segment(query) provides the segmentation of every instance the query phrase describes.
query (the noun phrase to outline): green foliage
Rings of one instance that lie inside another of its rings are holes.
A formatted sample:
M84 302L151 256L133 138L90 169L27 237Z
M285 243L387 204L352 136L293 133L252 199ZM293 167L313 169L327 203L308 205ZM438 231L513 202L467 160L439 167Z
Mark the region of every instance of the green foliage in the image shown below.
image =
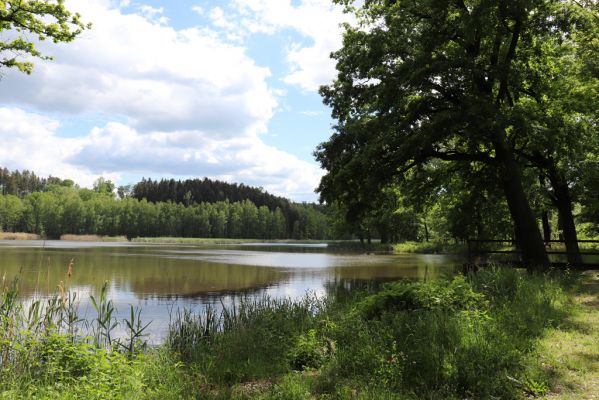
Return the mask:
M172 350L181 355L184 361L196 366L201 373L214 381L221 383L228 383L275 376L290 370L288 355L296 345L299 335L309 329L313 322L315 308L319 307L319 301L308 296L299 302L266 298L255 300L240 298L237 304L222 309L218 314L214 308L207 308L200 314L193 314L185 311L172 321L169 334L168 345Z
M544 383L528 379L526 388L513 380L526 381L521 364L526 355L534 351L534 344L547 328L564 318L564 294L558 282L548 277L528 277L515 270L498 269L479 273L469 278L458 277L449 282L423 283L395 283L384 286L382 290L359 301L352 308L358 312L346 314L328 333L336 348L333 359L324 369L320 386L334 392L338 382L350 380L360 387L413 395L419 398L491 398L516 398L523 391L542 388Z
M18 298L18 279L6 285L3 279L0 289L0 366L2 373L0 384L0 398L23 399L39 398L44 399L62 398L66 399L147 398L176 399L193 397L195 376L189 371L184 373L181 362L172 354L160 349L148 353L144 352L145 346L140 341L144 327L139 320L139 315L132 310L131 319L125 322L124 329L130 331L128 339L132 342L116 339L106 340L111 318L107 317L112 309L105 290L95 302L99 314L97 324L107 326L95 337L86 335L85 326L77 315L76 296L60 287L57 295L45 301L36 300L28 304Z
M317 369L322 365L327 353L327 346L323 343L322 339L318 338L316 329L310 329L307 333L299 336L295 345L288 353L288 356L292 369L300 371L306 369Z
M396 253L414 253L431 254L446 253L461 254L466 253L468 247L463 243L454 243L442 242L435 240L436 241L422 242L416 242L410 241L399 243L393 245L393 251Z
M129 238L166 236L191 238L302 239L326 239L329 235L328 218L312 205L294 204L290 206L295 219L290 233L287 227L291 220L286 220L280 209L270 210L265 206L258 207L249 200L233 203L226 201L214 203L196 203L186 206L169 202L152 203L130 197L115 199L108 183L104 182L95 191L64 186L54 186L49 191L28 193L21 199L13 195L0 195L0 230L11 232L22 232L35 233L52 238L58 238L64 234L91 234L111 236L125 235Z
M91 25L82 23L78 13L73 14L66 9L63 0L44 1L38 0L1 0L0 5L0 32L11 30L16 33L16 37L0 41L0 66L7 67L14 67L25 73L30 74L33 68L33 63L29 61L20 61L19 58L27 55L47 60L52 58L42 54L36 47L30 36L36 37L40 42L49 38L55 43L72 41L85 29L90 29Z
M363 318L370 319L378 317L387 312L410 311L424 311L439 310L445 312L455 312L461 310L477 310L483 308L485 304L484 297L481 293L474 292L463 276L459 275L450 282L439 281L420 283L407 283L401 282L385 284L379 293L370 296L356 305L356 310Z
M549 275L530 275L516 269L495 268L436 282L395 282L379 286L357 286L349 293L343 284L330 286L328 299L308 297L301 301L235 299L234 306L205 309L200 315L187 312L174 316L167 344L158 348L132 353L96 347L90 339L66 333L59 309L49 312L35 306L27 313L18 299L16 282L5 287L0 298L0 350L3 378L0 382L0 396L7 398L78 398L101 399L108 398L305 399L515 398L544 395L550 386L548 375L535 370L530 363L540 358L535 346L547 332L562 326L571 310L566 292L577 285L577 276L556 272ZM139 326L134 309L130 326ZM97 304L107 303L99 296Z
M364 2L340 1L356 18L356 24L346 24L342 48L332 54L337 63L337 78L329 85L321 88L321 94L337 122L334 134L317 148L315 155L326 173L318 189L323 200L329 203L340 202L350 218L361 220L367 212L384 215L397 209L386 205L377 206L387 190L395 188L410 196L410 205L424 213L422 221L431 221L442 235L436 239L479 237L483 238L515 233L524 260L532 267L547 268L549 264L535 219L531 198L540 199L534 190L553 200L559 211L570 244L576 239L572 218L572 189L588 192L593 180L580 180L582 164L597 152L597 73L589 64L597 64L597 6L591 2L564 1L474 2L392 1L374 0ZM530 183L531 172L521 170L533 165L536 181L540 174L550 185ZM427 215L435 206L437 213Z
M297 376L291 375L285 375L281 382L275 386L272 392L262 398L265 400L308 400L313 398L310 393L309 387Z

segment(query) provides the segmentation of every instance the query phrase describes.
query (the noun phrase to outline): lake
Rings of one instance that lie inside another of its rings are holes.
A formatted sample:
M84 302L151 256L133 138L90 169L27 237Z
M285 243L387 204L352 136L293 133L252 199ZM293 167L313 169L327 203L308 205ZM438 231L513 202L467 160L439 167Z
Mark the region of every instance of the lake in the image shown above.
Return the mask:
M117 308L119 321L129 314L129 304L142 309L142 322L152 321L147 331L150 343L158 343L163 340L167 331L170 316L179 309L188 308L199 311L208 304L230 304L241 296L260 296L300 298L309 292L319 296L325 294L326 286L336 282L377 281L405 278L412 279L433 279L445 274L451 274L461 259L446 255L381 255L332 252L324 244L310 244L252 243L240 245L197 246L96 242L44 241L0 241L0 277L6 286L18 274L20 295L25 301L52 296L60 285L78 294L80 317L92 318L96 315L89 301L90 294L96 296L106 281L109 288L108 294ZM72 261L72 275L67 276L68 266Z

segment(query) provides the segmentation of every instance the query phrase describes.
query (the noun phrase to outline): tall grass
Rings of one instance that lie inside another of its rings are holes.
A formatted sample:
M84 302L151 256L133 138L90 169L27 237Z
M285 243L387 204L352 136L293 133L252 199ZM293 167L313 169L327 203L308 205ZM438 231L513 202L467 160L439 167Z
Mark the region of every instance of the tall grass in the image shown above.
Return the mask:
M268 297L256 298L241 297L230 306L209 306L200 313L195 314L188 310L177 313L170 324L167 346L181 356L184 362L196 365L201 373L212 381L219 383L229 383L255 379L262 379L289 371L288 351L295 345L297 337L314 325L315 319L321 310L324 302L313 295L306 295L302 300L276 299Z
M536 359L537 345L546 333L563 325L571 310L568 290L576 285L576 275L559 272L542 275L529 275L524 271L506 268L491 268L445 280L426 282L401 281L381 284L338 282L327 287L327 297L305 296L302 300L244 297L236 298L230 305L214 304L196 312L181 310L174 313L171 319L168 338L164 346L148 350L143 348L143 337L146 326L140 320L140 312L132 307L125 326L129 333L125 338L115 338L112 331L116 322L106 287L92 300L97 316L85 326L78 317L75 296L60 287L56 296L49 300L27 303L18 300L18 281L3 284L0 300L0 364L2 368L0 394L13 398L94 398L343 399L462 399L523 398L544 394L550 385L545 376L530 368L531 360Z
M116 373L120 370L126 370L136 367L134 357L146 347L143 338L145 328L140 319L140 313L132 308L130 318L119 321L113 316L114 306L107 296L107 284L103 287L98 298L92 298L92 303L97 313L96 317L88 322L78 316L78 299L76 293L66 290L62 284L58 286L57 293L49 298L23 302L18 296L18 277L8 283L4 278L0 290L0 366L1 370L0 391L12 393L10 397L21 397L28 398L38 396L28 391L49 390L42 397L52 398L56 396L55 386L72 387L77 390L90 383L92 387L110 385L103 375ZM123 326L127 336L114 339L112 332L119 325ZM99 391L98 398L103 398L108 392Z
M431 282L397 282L378 285L365 285L348 291L343 283L329 286L329 296L325 299L312 299L296 302L268 299L243 301L234 307L217 309L213 307L195 314L185 310L172 320L168 346L204 376L207 383L203 395L207 398L229 398L235 394L226 388L242 382L278 382L265 388L258 398L421 398L425 399L452 398L516 398L543 393L548 385L527 373L526 363L535 351L536 344L546 331L564 321L569 309L565 288L573 283L569 274L531 276L520 270L505 268L492 268L469 275ZM292 370L313 370L309 375L293 375Z

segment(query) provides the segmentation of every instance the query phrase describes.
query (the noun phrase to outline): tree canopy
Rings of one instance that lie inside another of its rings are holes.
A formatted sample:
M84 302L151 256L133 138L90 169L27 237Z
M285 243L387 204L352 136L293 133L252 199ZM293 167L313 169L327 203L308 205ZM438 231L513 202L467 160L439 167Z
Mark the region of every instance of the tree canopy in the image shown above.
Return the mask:
M500 182L525 262L533 267L547 268L548 262L535 217L523 186L522 165L518 153L539 146L539 140L531 140L535 133L525 123L532 112L522 105L527 101L561 96L556 92L544 88L556 70L542 67L553 52L581 47L577 40L583 38L596 42L596 5L569 1L547 0L494 1L372 0L355 7L353 1L341 1L357 18L357 25L347 25L342 48L332 55L337 62L338 76L332 84L320 89L325 103L332 107L332 115L338 122L331 138L319 146L315 156L327 172L319 187L322 201L340 201L357 212L374 203L384 188L412 169L435 160L466 164L467 169L486 175L486 179ZM555 135L565 135L564 130L554 130ZM469 168L477 164L489 167Z
M63 0L0 0L0 33L5 32L0 42L0 66L9 68L13 67L30 75L33 69L33 64L27 56L46 60L52 58L37 50L35 41L30 38L30 34L40 42L49 39L56 43L73 41L85 28L89 29L91 25L82 23L79 13L72 13L65 8Z

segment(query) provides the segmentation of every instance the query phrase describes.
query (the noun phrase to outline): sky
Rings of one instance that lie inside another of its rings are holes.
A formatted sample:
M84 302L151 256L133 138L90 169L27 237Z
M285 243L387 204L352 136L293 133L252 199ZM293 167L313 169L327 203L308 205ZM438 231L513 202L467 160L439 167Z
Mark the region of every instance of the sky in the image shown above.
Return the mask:
M36 44L42 52L53 57L52 61L36 60L32 76L5 67L0 72L0 165L9 169L28 169L40 176L50 175L72 179L83 187L90 187L100 175L120 185L135 183L143 177L184 179L206 177L261 187L271 193L300 201L317 201L315 190L323 173L313 157L314 148L331 135L334 122L318 93L319 86L331 82L335 76L335 64L328 55L341 46L341 23L350 19L330 0L144 0L66 0L67 9L81 13L83 21L93 23L92 30L84 31L74 42L57 44L47 41ZM14 33L1 31L0 40L9 39Z

